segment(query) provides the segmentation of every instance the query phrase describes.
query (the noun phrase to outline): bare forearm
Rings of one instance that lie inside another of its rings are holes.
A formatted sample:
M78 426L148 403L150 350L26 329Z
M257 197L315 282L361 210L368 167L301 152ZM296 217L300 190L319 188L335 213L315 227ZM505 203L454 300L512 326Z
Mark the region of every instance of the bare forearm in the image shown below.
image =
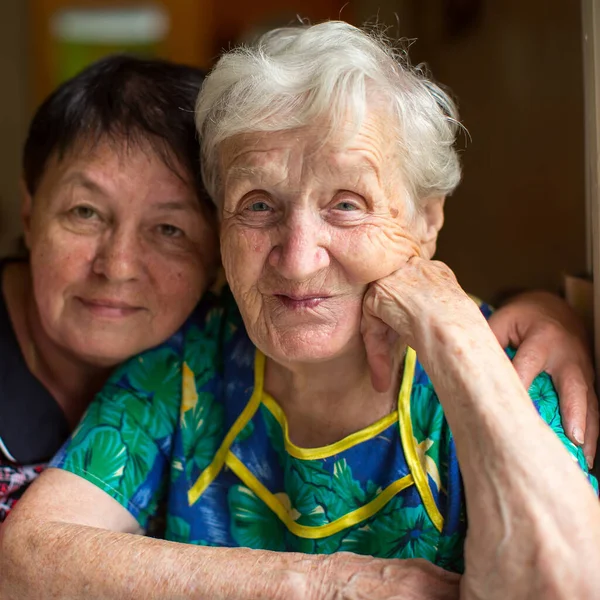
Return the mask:
M0 600L94 599L207 599L332 600L336 598L370 598L374 600L396 598L400 589L404 600L458 600L459 577L422 560L395 560L379 559L342 552L330 556L283 553L235 548L196 547L76 525L41 521L24 524L21 517L18 526L0 530Z
M469 551L494 571L499 581L510 579L514 599L519 597L518 589L530 587L533 571L541 577L541 585L548 585L544 580L557 563L571 573L584 574L587 570L582 556L597 556L600 531L600 513L597 500L589 484L555 435L539 417L506 356L488 331L481 327L462 328L449 325L426 341L427 347L421 354L442 403L456 442L457 452L465 485L470 530L477 533L467 539L467 560ZM593 568L586 576L598 577ZM530 564L534 569L522 567Z
M589 485L561 443L539 416L503 351L491 340L457 337L452 347L444 351L439 346L433 350L436 367L431 369L433 382L454 435L465 485L481 493L490 486L486 473L498 473L503 479L502 490L512 494L511 485L530 475L536 475L526 483L529 494L533 488L548 489L548 481L543 481L547 476L554 482L552 486L564 490L566 480L582 493L581 502L589 500L595 505L596 501Z
M48 522L30 523L25 526L5 529L2 546L4 551L9 548L9 556L3 555L0 577L0 596L1 600L80 599L114 599L146 600L170 598L177 599L198 599L291 598L296 590L288 589L295 570L305 572L310 568L310 557L304 558L296 554L281 554L243 549L210 548L179 544L130 534L116 533L78 525Z
M600 507L590 486L558 439L537 414L527 394L476 305L470 301L446 265L412 256L401 269L372 285L365 296L362 332L374 382L380 387L385 383L389 361L382 357L382 348L389 348L391 331L414 347L438 394L454 437L465 488L469 527L465 547L466 569L461 584L461 599L514 600L537 598L556 600L597 597L600 581Z

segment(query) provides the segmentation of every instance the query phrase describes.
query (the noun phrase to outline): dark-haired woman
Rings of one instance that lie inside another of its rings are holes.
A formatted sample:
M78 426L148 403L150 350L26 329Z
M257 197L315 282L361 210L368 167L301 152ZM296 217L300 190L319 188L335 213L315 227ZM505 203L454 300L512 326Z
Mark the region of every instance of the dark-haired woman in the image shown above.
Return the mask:
M100 60L56 90L39 109L32 122L23 155L23 221L29 260L1 262L2 292L0 302L0 522L76 425L91 400L117 364L168 339L183 323L211 281L218 262L214 209L204 192L199 171L199 150L193 119L195 100L203 79L202 71L170 63L117 56ZM515 331L528 331L526 352L538 352L540 370L552 364L560 392L561 372L572 374L564 381L583 380L592 369L582 341L561 323L570 323L571 315L558 299L530 299L517 300L498 317L505 329L507 319ZM586 393L573 396L565 393L565 429L576 443L584 438ZM595 447L598 425L589 417L585 446Z
M212 206L205 198L199 173L198 146L193 123L193 106L203 78L201 70L163 62L116 56L99 61L59 88L40 107L31 124L23 155L23 224L29 255L28 261L8 260L1 263L0 333L0 521L4 518L30 481L42 470L46 461L58 450L114 367L122 361L163 341L179 328L205 290L217 266L217 245Z

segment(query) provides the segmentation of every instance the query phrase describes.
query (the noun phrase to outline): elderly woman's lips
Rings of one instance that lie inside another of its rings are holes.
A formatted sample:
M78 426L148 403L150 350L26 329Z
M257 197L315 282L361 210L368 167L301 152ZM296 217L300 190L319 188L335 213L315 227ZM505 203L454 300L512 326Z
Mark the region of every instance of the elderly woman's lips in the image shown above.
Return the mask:
M314 308L329 297L327 296L303 296L299 297L277 294L274 296L285 306L290 309L296 309L294 310L309 308Z
M96 316L110 318L121 318L130 316L143 309L141 307L122 302L109 299L87 299L79 297L77 299L82 305Z

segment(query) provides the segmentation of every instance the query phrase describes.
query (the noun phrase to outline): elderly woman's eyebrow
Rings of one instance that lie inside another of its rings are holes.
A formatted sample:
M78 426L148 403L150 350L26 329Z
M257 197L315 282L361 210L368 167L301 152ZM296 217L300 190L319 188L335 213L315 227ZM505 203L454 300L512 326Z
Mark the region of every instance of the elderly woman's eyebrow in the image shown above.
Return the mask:
M343 166L337 165L338 176L345 179L351 180L352 184L356 186L362 185L371 186L375 180L379 186L381 183L381 170L377 164L367 158L363 158L360 160Z
M226 179L229 181L235 181L249 179L256 179L260 178L266 174L268 170L260 167L244 166L232 166L227 170L227 174Z
M274 183L275 181L279 181L284 178L284 175L276 169L262 166L234 166L229 167L226 171L224 181L225 185L230 186L236 186L242 184L247 184L250 182L254 185L262 184L264 182Z

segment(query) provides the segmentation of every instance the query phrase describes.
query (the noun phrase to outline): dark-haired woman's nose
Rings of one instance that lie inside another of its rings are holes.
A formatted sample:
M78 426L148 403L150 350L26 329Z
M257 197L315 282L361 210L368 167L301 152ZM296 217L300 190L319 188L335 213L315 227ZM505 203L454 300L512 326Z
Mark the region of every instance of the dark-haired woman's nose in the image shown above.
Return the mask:
M143 249L138 236L130 231L120 230L112 230L98 246L92 267L95 274L103 276L111 282L125 282L138 279L142 273Z

